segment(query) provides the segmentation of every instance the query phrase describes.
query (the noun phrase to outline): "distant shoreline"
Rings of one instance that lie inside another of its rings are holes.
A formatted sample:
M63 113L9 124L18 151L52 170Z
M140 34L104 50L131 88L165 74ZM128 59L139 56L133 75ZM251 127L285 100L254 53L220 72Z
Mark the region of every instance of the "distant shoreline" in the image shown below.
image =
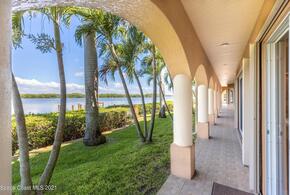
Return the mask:
M28 99L49 99L58 98L61 96L58 94L21 94L21 98ZM99 94L99 98L126 98L126 95L124 94ZM71 94L67 94L67 98L85 98L85 95L80 93L69 93ZM131 97L141 97L141 95L139 94L131 94ZM148 97L152 97L152 94L146 94L143 96Z

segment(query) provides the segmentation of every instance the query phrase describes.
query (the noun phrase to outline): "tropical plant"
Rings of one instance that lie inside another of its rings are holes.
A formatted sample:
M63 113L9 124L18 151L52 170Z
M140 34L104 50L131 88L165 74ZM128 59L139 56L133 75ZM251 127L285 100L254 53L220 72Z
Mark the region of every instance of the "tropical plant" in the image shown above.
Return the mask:
M153 89L154 87L154 77L152 65L154 59L155 59L156 67L156 84L159 88L159 92L160 102L161 108L164 104L172 120L172 115L169 109L168 105L166 101L164 92L163 88L163 84L162 71L165 70L165 81L167 81L169 87L173 89L173 86L171 78L169 73L166 68L166 65L159 51L155 49L157 54L153 55L152 48L151 51L150 48L153 46L149 44L149 46L146 47L150 50L149 55L146 55L142 60L141 64L143 68L142 74L147 76L148 77L147 82L149 86L153 81Z
M142 59L141 64L143 68L142 75L147 74L149 77L148 82L149 84L152 80L153 82L153 89L152 106L151 117L150 126L146 139L147 142L152 142L152 139L155 122L156 109L157 91L157 60L156 55L157 53L155 45L150 41L148 41L148 42L145 47L146 47L146 50L145 51L149 52L149 55L148 55L143 58Z
M66 85L64 68L63 55L63 45L61 41L60 29L62 24L69 27L70 21L70 16L69 18L71 12L70 8L60 7L51 7L49 8L45 8L34 10L33 11L41 14L46 17L50 21L52 21L53 27L53 37L47 34L43 33L35 35L32 34L28 35L29 39L35 44L37 49L39 49L42 53L46 53L54 51L56 52L59 73L60 87L60 107L57 126L54 139L53 145L48 161L39 181L39 186L48 185L50 181L58 159L63 138L66 110ZM42 191L38 192L42 194Z
M124 37L122 43L122 47L119 47L122 49L121 54L121 59L123 64L125 68L124 69L126 72L127 77L131 83L135 80L136 80L137 84L138 87L140 92L142 105L142 110L144 122L144 135L146 138L148 133L147 120L147 113L146 108L145 97L140 79L138 78L141 76L140 71L137 70L135 65L139 59L139 55L142 55L143 53L146 42L146 38L145 35L134 26L128 24L126 28L126 33L124 33Z
M114 76L117 71L120 77L126 96L134 122L139 137L142 142L145 142L145 138L143 133L135 111L133 103L128 88L123 71L125 65L122 56L124 49L122 49L123 45L122 40L122 36L125 30L123 25L124 21L117 16L107 13L105 13L102 18L102 25L98 26L98 30L100 37L99 45L100 49L100 54L103 58L104 63L100 71L100 76L103 81L108 82L108 75L114 80Z
M15 119L17 126L17 135L19 147L20 172L21 180L21 184L20 193L23 195L29 195L34 193L33 189L33 185L31 177L29 154L28 136L26 128L26 123L24 113L23 106L16 80L12 72L12 88L13 106L15 115ZM22 38L24 36L23 23L24 25L23 16L24 12L17 12L12 15L12 41L14 48L21 48Z
M13 105L15 116L17 127L17 135L19 147L20 170L21 182L21 186L20 190L21 194L25 195L29 195L33 193L32 182L30 168L29 153L28 136L26 128L24 113L23 107L20 95L16 81L14 76L12 73L12 89L13 101Z
M82 38L84 41L84 64L85 86L86 108L86 127L85 134L83 139L83 143L88 146L93 146L105 143L107 139L101 133L100 129L98 99L99 94L98 91L99 80L98 59L96 44L98 41L96 36L99 27L102 23L103 12L99 10L83 8L74 8L74 13L81 17L80 18L82 24L77 27L75 34L75 38L78 44L82 46Z

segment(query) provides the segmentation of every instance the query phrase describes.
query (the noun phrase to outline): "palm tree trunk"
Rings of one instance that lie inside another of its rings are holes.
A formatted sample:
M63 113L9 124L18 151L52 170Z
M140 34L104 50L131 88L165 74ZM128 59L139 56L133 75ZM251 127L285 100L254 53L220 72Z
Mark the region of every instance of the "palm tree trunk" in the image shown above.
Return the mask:
M118 72L122 82L123 87L125 91L126 96L130 109L132 116L133 119L135 124L138 135L140 138L142 143L143 142L145 141L145 138L142 132L142 130L140 126L140 124L137 117L133 104L128 88L119 62L118 57L116 53L115 47L111 42L110 44L110 49L113 57L117 65Z
M152 106L151 119L149 132L146 141L148 142L152 142L152 137L154 128L155 120L156 109L157 91L157 75L156 64L155 51L155 47L154 45L152 50L153 58L152 66L153 72L153 93Z
M161 90L161 92L160 90L164 103L164 104L166 108L171 119L173 120L173 118L168 106L167 102L166 101L165 95L162 89L161 84L161 83L158 84L161 86L159 86Z
M141 83L137 74L136 73L135 69L133 73L138 85L140 91L142 103L143 110L144 126L144 133L145 137L146 137L148 133L147 124L147 118L146 105L143 91Z
M84 35L84 62L85 82L85 86L86 108L86 125L84 138L83 143L88 146L95 146L106 142L106 138L101 134L99 121L98 114L98 105L96 99L96 91L95 91L97 87L96 76L98 76L98 71L96 43L96 36L94 32Z
M159 81L157 81L159 88L160 107L159 114L159 118L166 118L166 111L164 107L164 104L162 94L163 92L162 89L163 91L162 86L161 75L159 75L159 79L156 79Z
M65 123L66 107L66 85L64 67L62 51L62 45L60 35L59 19L57 15L56 17L57 17L54 23L54 36L55 40L57 57L59 73L60 85L60 109L58 119L57 128L55 132L55 136L53 146L47 164L39 182L39 186L41 186L48 185L50 181L57 162L59 155L61 146L63 139L63 132ZM37 193L42 194L42 191Z
M19 149L20 171L21 181L21 185L20 194L25 195L29 195L34 193L32 187L32 182L30 169L29 154L28 136L26 126L25 118L22 101L20 95L16 81L13 72L12 74L12 82L13 102L13 106L15 114L16 125L18 141Z

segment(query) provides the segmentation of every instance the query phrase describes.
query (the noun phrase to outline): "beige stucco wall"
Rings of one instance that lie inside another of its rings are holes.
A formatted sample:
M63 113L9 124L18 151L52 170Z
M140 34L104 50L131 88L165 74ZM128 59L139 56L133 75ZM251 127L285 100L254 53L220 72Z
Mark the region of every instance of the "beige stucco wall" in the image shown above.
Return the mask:
M261 121L262 145L262 165L263 163L262 169L263 167L262 171L263 183L262 181L263 188L263 192L265 195L266 191L266 44L269 38L274 31L290 11L290 2L288 2L286 6L281 11L278 15L275 21L270 28L269 28L267 33L262 41L262 49L261 47L262 52L261 57L261 75L262 79L261 86L261 109L260 111Z
M266 24L267 19L273 10L274 6L277 1L273 0L268 0L270 1L265 1L260 14L256 23L256 25L249 40L248 44L244 52L243 58L249 57L249 45L256 42L260 42L263 44L260 46L261 56L261 60L259 65L261 69L260 75L261 79L259 91L259 95L260 99L259 101L260 105L260 110L258 110L260 118L258 122L260 127L261 132L260 137L261 135L262 159L262 193L266 195L266 48L265 48L267 41L273 32L289 12L290 10L290 2L284 4L282 10L276 11L274 19L271 23ZM236 74L238 78L239 73L243 70L242 63L242 59L240 65ZM266 32L263 34L261 33Z
M164 1L156 0L152 0L163 12L167 17L171 23L174 27L179 37L185 51L190 67L191 75L195 75L195 73L199 65L203 65L206 71L207 77L213 76L217 80L218 80L214 72L210 62L199 40L190 20L188 16L185 11L181 1L177 0L162 0Z
M237 68L237 73L239 72L242 67L242 59L244 58L248 58L249 56L249 44L251 44L255 42L257 38L260 34L262 29L263 28L268 17L268 16L272 10L273 7L276 1L277 0L266 0L268 1L264 1L264 3L262 7L259 15L254 28L249 39L247 46L246 46L242 57L240 61L240 65L238 69Z

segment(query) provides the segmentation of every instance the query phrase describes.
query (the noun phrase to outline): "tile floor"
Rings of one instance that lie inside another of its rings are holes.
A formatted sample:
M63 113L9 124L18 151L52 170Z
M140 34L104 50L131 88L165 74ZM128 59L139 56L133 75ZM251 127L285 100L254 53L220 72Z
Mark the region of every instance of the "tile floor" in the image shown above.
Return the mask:
M240 144L238 140L238 135L234 127L234 113L232 108L228 107L224 107L221 111L220 116L217 120L215 126L211 125L210 130L211 139L207 140L197 140L196 147L196 174L192 180L183 179L170 175L158 193L158 195L210 195L211 193L213 182L215 182L236 188L245 191L249 192L248 179L249 181L248 168L242 165L242 153Z

